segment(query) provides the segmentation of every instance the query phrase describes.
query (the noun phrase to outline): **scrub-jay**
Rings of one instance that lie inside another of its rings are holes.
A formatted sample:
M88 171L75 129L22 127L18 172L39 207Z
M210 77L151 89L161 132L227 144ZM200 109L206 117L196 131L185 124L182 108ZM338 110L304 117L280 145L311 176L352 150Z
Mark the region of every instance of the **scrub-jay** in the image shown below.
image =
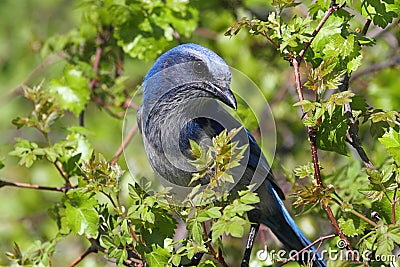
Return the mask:
M137 119L148 159L153 169L164 185L176 187L175 193L186 195L190 190L189 184L192 178L192 174L197 171L190 161L194 159L189 140L194 140L202 146L211 145L211 139L226 129L238 128L242 125L219 104L221 102L236 110L237 104L235 97L230 89L231 74L228 66L218 55L208 49L196 44L184 44L175 47L160 56L144 78L143 87L143 102L137 113ZM253 183L258 183L258 188L254 189L261 201L247 214L250 221L258 225L261 223L269 227L282 243L289 249L300 251L311 243L297 226L282 202L284 195L274 179L266 159L252 135L244 128L237 137L239 142L248 144L245 155L241 162L241 166L236 167L233 173L235 184L229 189L233 194L238 191ZM298 262L312 262L313 266L325 267L325 262L320 257L312 246L303 255L308 253L304 259ZM196 183L203 185L209 183L209 177L205 177Z

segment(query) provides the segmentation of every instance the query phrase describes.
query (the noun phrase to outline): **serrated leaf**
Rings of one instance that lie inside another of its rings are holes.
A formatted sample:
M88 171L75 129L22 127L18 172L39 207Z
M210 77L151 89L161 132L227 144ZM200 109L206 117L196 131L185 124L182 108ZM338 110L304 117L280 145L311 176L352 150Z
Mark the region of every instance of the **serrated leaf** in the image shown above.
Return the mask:
M366 230L367 223L363 221L358 218L346 218L341 217L338 221L340 228L346 236L350 236L351 237L359 235L364 233L365 228Z
M203 240L202 236L203 234L201 224L198 222L194 222L190 230L190 232L194 241L199 245L201 245Z
M383 144L387 150L390 155L391 155L398 165L400 165L400 133L396 132L393 128L390 128L388 132L387 132L380 138L378 138L379 142Z
M339 153L343 155L347 155L346 134L348 127L348 118L343 114L340 106L337 106L332 116L325 116L322 122L318 128L317 135L317 145L319 149L330 151L334 151Z
M302 178L309 177L313 177L314 173L314 167L313 163L309 162L308 164L300 166L295 168L294 172L297 177Z
M89 83L88 79L84 77L82 72L76 69L72 66L67 66L64 71L64 76L60 78L53 79L50 84L50 92L54 98L58 99L58 103L62 109L72 111L76 116L84 109L89 100L91 92L89 88Z
M252 192L248 192L239 198L240 202L244 203L245 204L255 204L260 202L260 199L257 194Z
M152 247L152 251L149 253L145 253L145 259L149 266L167 266L169 261L170 255L169 251L166 249L153 244Z
M212 207L206 210L205 211L210 218L214 218L215 219L220 218L222 214L220 210L221 210L222 207Z
M245 226L250 224L251 223L239 217L234 217L231 221L226 224L226 228L225 231L226 233L238 238L242 237L244 233L244 228Z
M107 249L112 248L110 247L115 247L113 240L108 236L104 235L103 234L100 238L101 245L105 247Z
M94 208L98 204L96 199L85 194L79 192L73 191L69 191L73 193L68 193L69 199L65 203L65 219L68 226L72 231L80 235L86 234L96 238L98 234L99 216Z

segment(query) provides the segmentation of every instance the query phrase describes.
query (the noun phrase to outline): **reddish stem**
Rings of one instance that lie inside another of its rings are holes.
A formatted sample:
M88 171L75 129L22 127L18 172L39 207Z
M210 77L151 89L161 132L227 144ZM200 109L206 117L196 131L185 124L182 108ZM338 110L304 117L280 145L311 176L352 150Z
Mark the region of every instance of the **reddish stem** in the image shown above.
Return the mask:
M137 132L138 128L138 126L136 123L135 125L130 131L125 138L115 154L111 162L111 165L115 165L118 159L119 158L123 151L127 146Z

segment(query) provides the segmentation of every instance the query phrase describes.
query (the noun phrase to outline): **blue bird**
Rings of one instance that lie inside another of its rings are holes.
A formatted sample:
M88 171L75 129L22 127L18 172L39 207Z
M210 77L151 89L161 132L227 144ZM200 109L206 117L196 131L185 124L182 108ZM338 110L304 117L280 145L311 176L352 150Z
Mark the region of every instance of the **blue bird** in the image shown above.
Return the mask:
M190 162L193 158L191 152L189 140L194 140L202 146L210 145L212 139L226 129L238 128L242 125L220 105L220 101L232 109L237 109L237 102L230 88L231 74L228 66L219 56L207 48L194 44L184 44L175 47L160 56L144 78L143 87L143 102L137 113L137 119L140 131L142 135L147 156L151 166L163 184L177 188L175 193L186 195L193 174L196 170ZM267 161L252 135L246 130L242 130L238 136L239 141L249 144L246 153L247 163L241 165L234 176L236 184L230 191L234 193L244 188L255 181L260 184L255 191L260 198L260 202L248 215L251 222L266 225L288 249L299 251L311 244L298 227L283 204L284 194L275 181ZM298 262L306 263L310 262L314 266L322 267L327 265L312 246L306 251L310 254ZM207 177L205 177L199 184L208 184Z

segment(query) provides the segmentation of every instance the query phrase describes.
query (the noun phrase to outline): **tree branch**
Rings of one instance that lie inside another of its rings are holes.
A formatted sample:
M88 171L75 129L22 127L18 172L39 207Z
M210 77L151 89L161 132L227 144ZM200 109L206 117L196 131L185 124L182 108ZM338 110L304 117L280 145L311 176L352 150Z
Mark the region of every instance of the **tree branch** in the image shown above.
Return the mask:
M73 267L78 265L85 257L92 253L98 253L98 251L102 251L103 253L107 254L108 251L105 248L101 247L97 240L89 236L87 238L90 242L91 244L89 248L80 256L72 263L68 266L71 267Z
M105 41L103 37L103 35L108 34L108 30L103 33L99 30L97 34L96 41L97 46L93 63L93 71L95 75L95 78L90 78L89 84L89 88L92 92L96 84L98 75L98 71L101 57L103 52L103 48ZM84 116L85 112L83 110L79 115L79 126L84 126Z
M283 261L281 265L282 266L296 259L296 257L302 253L303 252L310 248L316 244L328 239L335 237L335 235L333 234L329 235L320 237L313 242L302 249L295 254L290 257L290 258Z
M323 188L324 186L321 176L318 156L317 152L316 139L316 129L308 125L307 131L309 138L311 149L312 157L314 168L314 172L317 186ZM355 261L359 261L350 244L350 243L340 228L337 221L334 216L332 211L330 207L326 201L322 200L321 202L328 217L332 225L338 234L340 238L346 242L347 248L352 254ZM298 95L299 101L304 100L303 91L300 79L299 62L297 58L292 58L291 62L293 66L294 70L296 88ZM304 112L304 107L301 105L301 109L304 115L304 119L308 119L308 114Z
M42 186L40 185L30 184L17 182L13 182L2 180L0 180L0 188L6 186L16 187L21 188L34 189L39 190L54 191L66 193L69 190L75 188L71 186L57 187Z
M89 248L72 263L68 267L72 267L76 266L87 256L92 253L96 253L101 252L107 255L108 254L108 250L100 245L98 238L96 239L88 235L87 238L88 240L91 244ZM128 251L128 258L129 259L125 260L124 265L129 266L142 267L146 266L145 261L141 259L140 255L135 252L131 251Z
M136 134L138 129L138 125L136 124L135 124L125 138L115 154L111 162L111 165L115 165L118 159L124 150L135 135Z
M350 143L357 152L361 159L365 167L371 169L375 169L374 165L373 165L362 146L361 141L358 135L358 129L357 129L350 104L351 103L345 103L344 106L345 115L346 115L349 121L348 122L349 127L348 132L348 137L351 141ZM349 88L349 84L352 73L348 74L346 73L343 77L341 83L338 87L338 90L341 92L347 91ZM367 32L371 23L371 20L367 19L362 31L362 35L366 35ZM400 56L399 61L400 63Z
M369 66L358 71L351 75L350 80L351 81L352 81L361 77L362 76L375 72L377 72L383 69L390 68L398 66L400 66L400 55L397 55L397 56L391 59L388 59L383 62L380 62Z
M338 4L334 1L333 0L330 7L312 34L310 40L306 43L304 47L299 53L298 58L300 64L301 61L306 51L312 43L314 39L328 19L333 12L340 8Z
M340 8L335 1L332 1L331 6L326 13L312 34L312 38L306 43L304 47L296 58L291 58L290 61L294 69L295 81L296 89L298 96L299 101L304 100L303 89L301 84L301 80L299 67L304 55L311 44L315 37L319 32L329 17L333 12ZM323 188L324 186L321 176L318 156L317 152L316 137L316 129L310 126L307 126L307 131L309 138L311 149L312 157L314 168L314 172L317 186ZM354 252L348 240L340 228L337 221L334 216L332 211L330 207L326 201L322 200L321 202L329 219L330 219L331 223L341 239L345 241L347 248L351 253L355 261L359 261L357 256ZM304 107L301 105L301 109L304 115L304 119L308 119L308 114L304 112Z

